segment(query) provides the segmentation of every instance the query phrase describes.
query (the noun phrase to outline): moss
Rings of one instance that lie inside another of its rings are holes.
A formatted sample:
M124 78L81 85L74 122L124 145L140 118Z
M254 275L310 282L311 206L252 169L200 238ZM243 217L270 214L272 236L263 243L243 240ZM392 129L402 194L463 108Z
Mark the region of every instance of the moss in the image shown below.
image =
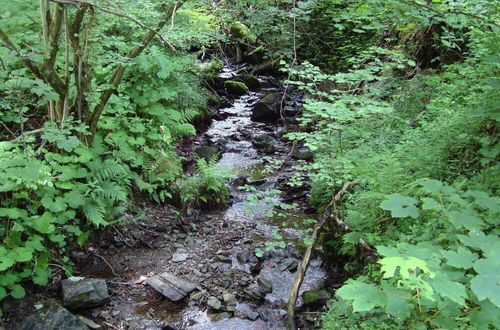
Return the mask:
M228 92L235 95L243 95L247 93L248 93L249 89L247 85L245 83L231 80L227 80L224 84Z
M302 298L304 303L304 305L309 306L320 305L326 303L331 297L330 293L328 291L324 290L313 290L311 291L306 291L302 294Z

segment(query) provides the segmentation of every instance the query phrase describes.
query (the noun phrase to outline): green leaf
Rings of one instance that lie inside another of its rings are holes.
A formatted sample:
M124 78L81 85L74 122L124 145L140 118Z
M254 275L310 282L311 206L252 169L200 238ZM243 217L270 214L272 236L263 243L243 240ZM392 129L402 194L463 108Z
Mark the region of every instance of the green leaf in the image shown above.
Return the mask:
M440 210L441 208L441 204L440 204L435 200L431 198L423 198L422 200L423 204L422 205L422 209L427 210Z
M387 303L387 295L381 290L377 287L371 284L367 284L363 282L356 280L349 279L344 286L337 290L336 295L341 298L345 300L352 301L353 307L353 312L369 311L377 306L381 307L385 307Z
M427 273L431 273L425 261L411 256L409 257L386 257L380 260L379 263L382 264L381 271L384 273L383 278L390 278L395 276L399 267L399 273L402 277L406 279L410 276L410 271L414 271L419 269Z
M480 301L487 299L489 299L497 308L500 307L500 273L490 273L485 275L478 275L471 280L471 289Z
M411 316L411 314L415 307L410 301L411 297L410 293L402 289L394 288L385 283L383 285L384 292L387 294L387 302L386 311L390 314L401 319L405 319Z
M425 180L420 182L420 187L421 185L422 189L428 192L437 192L443 187L443 183L442 182L437 180L433 180L429 179L430 180Z
M81 145L81 143L76 136L71 136L66 138L57 140L57 144L58 148L62 149L68 152L70 152L76 148Z
M380 207L385 210L391 211L392 217L399 218L411 217L415 219L419 217L419 213L416 205L418 201L416 199L398 194L392 194L386 197L388 198L380 204Z
M10 256L4 255L2 256L0 253L0 271L4 271L9 268L15 264L15 260Z
M478 255L461 246L460 245L457 252L451 251L441 251L442 255L447 259L447 264L453 267L458 268L468 269L472 267L474 261L478 259Z
M90 235L90 231L86 231L88 232L83 232L79 235L77 239L77 244L82 247L87 240Z
M53 219L53 215L49 212L45 212L42 216L37 216L31 217L32 221L31 225L34 229L43 234L49 234L55 231L55 227L52 223Z
M29 247L17 247L9 251L9 257L16 261L17 262L25 262L30 261L33 257L33 249Z
M7 295L7 292L5 288L0 286L0 301L4 299Z
M7 217L13 219L17 219L27 217L28 214L27 213L25 210L16 208L0 208L0 217Z
M447 297L458 304L462 306L466 306L465 299L467 295L465 286L457 282L451 281L445 274L441 272L437 272L434 278L430 279L430 282L435 291L443 297Z
M471 280L471 289L480 301L487 299L487 298L498 307L500 307L500 260L497 258L489 258L485 259L480 259L474 262L474 270L479 274Z
M480 230L483 224L482 220L480 218L477 213L472 210L466 210L464 211L450 211L447 215L451 223L458 229L464 228L470 230Z
M10 293L12 297L16 299L20 299L24 297L25 295L25 290L21 285L17 284L14 284L8 287L12 290L11 291Z

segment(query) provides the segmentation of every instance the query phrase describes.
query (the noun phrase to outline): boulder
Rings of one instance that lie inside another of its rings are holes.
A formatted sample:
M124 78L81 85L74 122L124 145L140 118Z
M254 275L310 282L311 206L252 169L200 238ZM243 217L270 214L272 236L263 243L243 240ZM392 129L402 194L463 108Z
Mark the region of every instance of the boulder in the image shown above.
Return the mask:
M92 279L88 278L86 279L76 280L66 279L61 282L62 286L63 305L69 309L81 309L100 306L106 303L109 299L108 289L105 281L101 279Z
M244 83L240 81L230 80L226 80L228 81L225 81L224 85L228 93L233 95L240 96L247 94L249 91L249 87Z
M72 314L66 309L53 300L49 300L44 303L44 307L34 314L26 318L17 329L22 330L51 330L55 329L76 330L87 330L89 329L79 318Z
M198 288L193 284L171 274L167 273L163 273L149 279L145 282L152 287L157 291L172 301L175 302L182 300L192 292Z
M261 150L266 153L271 153L275 151L279 144L278 140L277 140L269 135L265 134L261 134L261 135L256 136L252 141L253 146L258 149Z
M277 93L270 93L263 97L260 101L256 103L252 111L251 119L258 122L273 123L277 121L280 117L279 112L279 105L281 100L281 96Z
M302 294L303 303L303 307L315 307L320 306L325 304L331 299L331 295L328 291L324 290L313 290L309 291L304 291Z
M233 78L233 81L236 81L244 83L249 89L254 90L260 88L261 84L260 80L255 76L253 75L247 74L243 74Z

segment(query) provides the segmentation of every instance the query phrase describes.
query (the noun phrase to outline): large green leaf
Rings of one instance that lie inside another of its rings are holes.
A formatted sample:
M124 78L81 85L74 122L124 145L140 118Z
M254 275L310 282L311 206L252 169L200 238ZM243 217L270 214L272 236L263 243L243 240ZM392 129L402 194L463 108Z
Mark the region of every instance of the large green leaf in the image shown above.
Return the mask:
M355 280L348 280L344 286L337 290L336 295L342 299L352 301L353 306L353 310L356 312L367 311L371 310L377 306L381 307L385 307L387 303L387 295L381 290L374 285Z
M52 214L46 211L43 215L31 217L32 221L31 225L34 229L43 234L47 234L51 233L55 231L55 227L52 223L54 218Z
M463 247L459 247L457 252L453 251L442 251L442 255L447 259L447 264L453 267L467 269L472 268L474 261L478 259L478 255Z
M488 299L498 307L500 307L500 260L497 258L489 258L485 259L479 259L474 264L474 270L479 274L471 280L471 289L481 302L482 300Z
M381 208L385 210L391 211L392 217L399 218L411 217L415 219L419 217L419 212L416 206L418 201L416 199L398 194L392 194L388 196L387 195L387 199L383 201L380 205Z

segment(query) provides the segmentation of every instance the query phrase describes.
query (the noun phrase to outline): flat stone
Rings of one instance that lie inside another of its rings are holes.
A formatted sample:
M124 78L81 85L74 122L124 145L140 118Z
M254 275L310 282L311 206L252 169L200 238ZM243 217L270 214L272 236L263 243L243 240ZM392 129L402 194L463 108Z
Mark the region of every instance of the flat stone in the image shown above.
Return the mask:
M208 306L216 310L219 310L222 306L222 304L220 300L215 297L212 296L208 298L207 303Z
M108 289L105 281L101 279L84 279L76 281L68 279L61 281L62 287L63 305L69 309L80 309L100 306L106 303L109 299Z
M89 329L79 318L72 314L66 309L53 300L49 300L44 303L44 307L40 310L26 318L17 329L22 330L51 330L55 329L74 330L87 330Z
M190 256L186 253L180 252L182 253L177 253L173 254L172 259L171 261L175 263L180 262L182 262L188 259L189 257Z
M152 287L157 291L173 302L179 301L183 299L192 292L197 289L196 285L173 275L169 273L164 273L148 279L146 283Z

